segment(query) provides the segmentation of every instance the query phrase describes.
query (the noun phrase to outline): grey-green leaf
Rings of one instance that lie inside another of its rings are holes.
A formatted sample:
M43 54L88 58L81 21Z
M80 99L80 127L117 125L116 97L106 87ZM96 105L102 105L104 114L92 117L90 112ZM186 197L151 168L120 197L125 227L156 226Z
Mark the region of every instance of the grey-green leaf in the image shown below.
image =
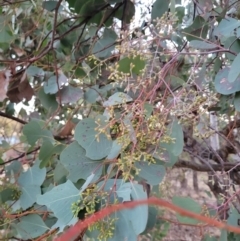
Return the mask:
M178 120L174 120L171 124L169 124L168 128L168 132L169 136L173 139L172 142L168 143L161 143L161 146L165 148L167 151L172 153L173 155L178 156L182 153L184 144L183 133L182 126L176 121Z
M240 52L235 58L231 65L230 70L228 74L228 81L231 83L235 81L237 81L235 80L239 77L240 71L239 65L240 61Z
M230 69L227 67L225 68L220 70L215 77L215 87L217 92L221 94L226 95L232 94L236 92L240 91L240 77L237 78L234 82L230 82L228 79L228 77Z
M102 38L98 41L96 43L92 50L93 54L94 54L99 58L106 58L110 56L111 55L111 51L115 49L114 44L117 38L117 34L113 30L106 28L105 29Z
M80 99L83 97L83 90L79 88L68 85L69 86L65 86L58 92L57 97L57 99L59 103L61 102L62 104L75 103Z
M45 1L42 3L42 7L47 10L50 11L50 12L55 10L58 5L58 1L54 1L50 0L49 1ZM62 6L60 6L58 10L61 10L62 8Z
M80 199L80 193L79 191L73 184L69 179L66 183L59 185L42 195L39 195L37 199L37 203L41 205L46 205L49 209L53 211L54 215L58 218L60 222L65 224L65 226L71 221L73 217L73 213L71 208L72 204Z
M43 88L41 88L38 93L39 100L40 100L43 107L51 113L57 110L58 106L58 104L56 100L56 96L54 95L47 94L45 93Z
M198 40L193 40L191 41L190 41L189 45L190 47L202 50L208 50L213 49L217 47L217 45L213 44Z
M46 176L46 169L44 168L40 169L39 166L39 161L36 161L33 167L29 168L26 172L22 172L18 179L18 183L22 192L19 200L21 205L22 209L25 210L30 207L35 203L37 199L37 195L41 194L41 190L40 186L41 186Z
M36 66L32 66L28 67L26 71L27 75L35 77L44 77L44 73L43 69L40 68Z
M177 197L173 197L172 201L174 202L172 203L182 208L195 213L200 214L202 209L200 205L191 198L187 197L179 197L175 196ZM177 217L179 221L180 222L190 224L197 224L198 222L198 220L193 219L179 215L177 213Z
M169 7L170 1L171 0L156 0L153 4L151 16L152 21L153 20L157 18L161 18L163 15L163 14L167 12Z
M229 212L229 216L227 220L227 224L230 225L238 227L239 226L238 221L240 219L240 215L236 209L232 207Z
M62 86L62 85L67 83L67 77L63 74L61 74L57 76L55 75L51 76L48 80L44 82L44 92L47 94L54 94L58 92Z
M102 171L102 167L100 164L100 162L94 161L86 157L86 151L75 141L66 147L62 152L60 156L60 160L61 162L68 171L69 172L68 179L74 182L76 182L80 179L84 179L86 180L93 172L95 175L93 181L98 179L101 175Z
M50 131L42 129L38 121L33 120L31 121L23 127L23 133L26 137L29 144L33 146L36 142L38 140L41 138L52 141L53 139L52 133Z
M164 166L155 164L150 164L146 161L139 161L141 162L136 162L135 165L139 170L140 168L139 175L139 176L143 178L151 185L157 185L161 183L165 175L165 173L166 171Z
M103 121L106 120L102 115L98 120L100 121L97 125L95 121L95 120L90 118L86 118L80 121L77 125L75 129L74 137L78 142L86 151L86 156L91 159L94 160L99 160L105 157L110 153L112 146L112 140L106 135L110 135L110 131L108 127L106 127L106 123ZM100 130L97 130L97 128L100 128L104 130L104 133L100 133Z
M214 29L214 35L218 36L221 40L222 37L227 37L234 36L234 30L240 26L240 21L229 17L226 19L222 19L218 26Z
M108 100L103 103L103 106L106 107L122 104L129 102L133 100L131 97L126 94L122 92L119 92L115 93L111 96L110 96Z
M35 214L29 214L29 215L21 217L19 220L19 223L17 223L16 228L18 232L18 237L19 235L21 239L28 240L30 239L31 240L40 236L49 230L49 229L43 221L41 217L39 215Z

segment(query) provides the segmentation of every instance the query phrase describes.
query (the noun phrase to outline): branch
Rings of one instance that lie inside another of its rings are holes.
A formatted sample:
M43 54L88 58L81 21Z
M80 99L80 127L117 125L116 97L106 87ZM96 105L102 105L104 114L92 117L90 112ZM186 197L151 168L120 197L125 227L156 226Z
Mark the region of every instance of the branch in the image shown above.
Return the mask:
M75 225L69 228L64 234L54 240L57 241L66 241L74 239L77 236L85 229L96 222L113 213L125 209L131 209L137 206L142 205L155 205L175 212L183 216L195 219L201 222L208 224L209 226L213 226L222 229L226 229L227 231L236 233L240 234L240 229L239 227L227 225L225 222L220 222L212 218L195 213L184 209L172 204L169 202L162 199L154 198L156 197L152 197L146 200L142 200L127 202L119 204L115 204L107 207L97 212L90 217L83 220L78 221Z
M24 125L27 124L28 124L28 122L19 118L9 115L1 111L0 112L0 116L13 120ZM53 135L54 139L58 141L67 139L69 136L68 137L55 135L54 136Z
M27 124L28 122L19 118L12 116L1 111L0 112L0 116L10 119L22 124Z
M216 171L220 171L224 170L225 171L229 171L233 169L237 171L240 171L240 168L239 163L227 162L223 163L223 166L219 164L210 164L211 166L211 168L208 166L191 161L187 161L179 159L175 165L172 167L179 168L187 168L191 169L195 171L204 172L211 172L212 170Z
M39 147L38 147L33 150L26 153L23 153L17 157L11 159L2 163L0 163L0 166L5 165L19 159L25 156L26 155L30 154L39 150L41 148Z

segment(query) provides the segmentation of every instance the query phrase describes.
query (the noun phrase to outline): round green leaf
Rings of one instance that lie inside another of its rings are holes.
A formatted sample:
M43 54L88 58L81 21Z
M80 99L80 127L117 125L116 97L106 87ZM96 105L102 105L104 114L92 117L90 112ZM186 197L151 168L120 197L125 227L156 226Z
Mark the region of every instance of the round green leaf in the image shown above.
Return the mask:
M177 7L176 6L175 12L176 10L176 15L178 18L178 23L180 23L180 25L183 21L183 20L185 13L185 7L181 6Z
M87 90L84 95L84 99L88 102L91 103L95 103L96 101L101 99L101 95L102 93L101 88L100 90L98 86L93 86Z
M237 54L240 53L240 40L235 37L236 36L232 36L227 39L226 40L224 43L224 47ZM226 55L229 60L233 61L235 58L237 56L231 53L227 52Z
M228 78L227 78L230 83L231 83L237 80L238 76L239 78L240 70L239 66L240 60L240 52L235 58L231 65L230 70L228 74Z
M140 168L139 176L145 179L147 183L148 183L151 185L156 185L160 184L164 177L166 171L164 166L155 164L150 164L146 161L139 161L141 162L136 162L135 165L139 170Z
M83 5L81 7L79 14L80 16L85 18L90 16L94 16L99 10L100 9L105 5L106 5L106 2L103 0L87 0L89 1L85 1Z
M35 214L29 214L29 215L21 217L19 220L19 223L17 223L16 228L20 237L24 239L25 240L36 238L40 236L49 230L49 229L43 221L41 217L39 215Z
M119 187L116 191L117 196L120 198L122 198L122 202L128 201L132 201L131 200L132 184L130 183L125 183Z
M222 229L221 232L220 238L219 241L228 241L228 234L227 230Z
M60 99L62 104L75 103L80 99L83 97L83 90L79 88L68 85L69 86L65 86L58 92L57 97L58 102L60 102Z
M6 203L5 202L10 200L14 200L14 194L16 194L16 190L15 190L11 188L7 188L0 191L0 204Z
M122 104L129 102L133 100L131 97L126 94L122 92L118 92L109 97L109 99L103 103L103 106L106 107Z
M91 174L91 173L95 173L94 180L97 180L101 175L102 171L102 167L101 167L99 162L94 161L86 157L86 153L84 149L75 141L69 145L64 149L60 155L60 160L61 162L68 171L69 172L68 179L74 182L76 182L80 179L82 179L86 180Z
M169 152L176 156L178 156L182 153L184 144L183 132L182 127L177 121L178 120L174 120L168 127L168 132L169 136L173 139L173 142L167 143L163 143L159 144Z
M163 15L163 14L167 12L169 7L170 1L171 0L157 0L153 3L151 15L151 19L153 20L157 18L161 18Z
M49 113L55 112L57 110L58 106L58 104L56 100L56 96L54 95L47 94L45 93L43 88L42 87L39 91L38 96L40 100L43 107L49 111Z
M50 160L52 156L54 153L54 147L52 143L48 140L45 140L42 144L41 149L40 147L39 158L41 160L40 167L41 168L46 166Z
M146 118L149 118L152 114L154 107L153 105L146 102L145 104L144 102L144 112L146 116Z
M183 33L185 33L185 35L188 41L195 40L199 40L199 37L203 38L207 38L206 37L208 33L208 24L206 23L204 18L200 16L197 16L194 20L194 22L188 27L184 29L183 28Z
M70 5L70 7L71 7L76 11L74 12L79 13L81 9L86 2L86 0L68 0L68 1Z
M220 39L224 37L224 36L227 37L234 36L234 30L238 28L240 26L240 22L236 19L234 19L229 17L226 19L222 19L218 26L214 29L214 35L219 37Z
M53 188L49 191L42 195L39 195L37 199L37 203L40 205L44 205L48 207L51 211L52 210L56 218L58 218L58 221L62 221L60 222L66 225L65 226L69 224L69 222L73 219L72 204L80 199L80 193L79 191L69 179L66 183L57 186Z
M54 94L58 92L62 86L63 84L67 83L67 78L64 74L61 74L58 76L58 80L57 77L55 75L51 76L48 80L44 82L44 92L47 94Z
M237 78L234 82L230 82L228 79L229 75L229 71L230 71L229 67L227 67L225 68L220 70L217 74L215 78L215 87L217 92L221 94L226 95L232 94L238 91L240 91L240 77Z
M105 29L102 38L98 41L96 43L93 48L92 52L99 58L106 58L110 56L111 55L111 51L113 51L115 47L114 44L117 38L117 34L113 30L106 28Z
M29 144L33 146L36 142L37 140L41 138L49 140L53 140L53 137L51 132L47 130L43 130L39 124L38 122L33 120L34 121L31 121L23 127L23 133L26 137Z
M19 200L21 205L21 209L25 210L30 207L36 202L37 198L38 195L41 194L41 190L40 186L41 186L46 176L46 169L44 168L40 169L39 166L39 161L35 162L35 163L33 167L29 168L26 172L22 172L18 180L18 183L22 192Z
M173 197L172 201L174 202L172 203L182 208L195 213L200 214L202 209L200 205L192 199L189 197ZM196 224L200 221L197 220L182 216L177 214L177 219L178 217L179 222L190 224Z
M75 129L74 139L78 141L78 142L86 151L86 156L91 159L94 160L99 160L105 157L110 153L112 146L112 140L106 136L110 134L109 128L106 128L106 123L104 123L104 119L103 115L102 117L98 119L101 124L100 125L102 126L98 126L95 121L95 120L88 118L86 118L80 121L77 125ZM104 133L99 133L99 131L95 128L100 128L104 129Z
M127 139L127 135L125 135L121 138L119 138L113 141L111 150L107 157L107 159L112 159L117 158L121 151L124 145L126 146L127 145L125 144L130 142L128 138ZM124 144L123 142L124 139Z
M239 225L240 215L236 209L232 207L229 212L229 216L227 220L227 224L233 226L239 227Z
M58 1L54 1L50 0L49 1L45 1L42 3L42 7L47 10L50 11L54 11L56 8L58 4ZM62 9L61 5L58 10Z
M128 24L130 23L135 14L135 7L134 3L130 0L126 0L124 4L122 4L122 6L115 12L114 17L118 18L120 20L124 22L122 23ZM124 14L123 12L124 10Z
M62 184L62 183L66 182L66 178L68 174L68 171L61 162L58 162L58 163L55 168L53 172L54 176L54 183L58 184Z
M147 224L148 216L148 205L140 205L142 206L138 206L130 210L124 210L123 212L127 219L131 221L130 222L136 234L138 234L142 233L145 229ZM133 183L132 185L132 189L131 196L132 200L142 200L147 199L147 193L143 190L143 186L142 185Z
M12 41L12 36L10 35L7 27L0 29L0 43L8 43Z
M134 73L138 75L142 72L140 71L143 70L145 66L145 61L141 59L142 58L138 55L137 57L131 58L127 57L120 60L118 64L119 65L118 69L120 72L127 73L129 74Z
M44 73L43 69L40 68L36 66L31 66L29 67L28 67L26 71L27 75L32 76L41 77L39 76L44 77Z
M154 228L155 224L156 224L158 211L156 207L154 207L150 206L148 209L148 221L146 226L146 230L144 231L148 231Z

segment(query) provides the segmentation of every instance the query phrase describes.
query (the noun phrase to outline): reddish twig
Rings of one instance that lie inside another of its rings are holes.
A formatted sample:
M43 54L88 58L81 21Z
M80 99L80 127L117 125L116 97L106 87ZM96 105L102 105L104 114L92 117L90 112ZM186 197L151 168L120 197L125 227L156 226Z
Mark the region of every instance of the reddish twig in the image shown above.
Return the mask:
M173 211L183 216L189 217L205 223L210 226L214 226L221 229L225 229L228 231L240 234L240 228L233 226L228 225L224 222L220 222L212 218L200 215L184 209L172 204L167 201L153 197L149 198L150 199L122 203L113 205L105 208L97 212L90 217L85 219L84 221L78 221L74 226L70 228L63 234L59 237L54 240L57 241L67 241L72 239L79 235L85 229L89 226L114 212L119 211L125 209L130 209L140 205L156 205L163 208Z

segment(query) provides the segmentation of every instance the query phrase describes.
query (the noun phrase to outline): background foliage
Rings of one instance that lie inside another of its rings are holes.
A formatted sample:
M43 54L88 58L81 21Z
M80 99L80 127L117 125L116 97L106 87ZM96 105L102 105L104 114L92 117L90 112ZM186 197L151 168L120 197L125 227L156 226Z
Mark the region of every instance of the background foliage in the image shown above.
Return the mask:
M238 1L209 1L157 0L152 3L127 0L109 0L7 1L1 0L0 5L0 109L1 137L0 152L1 156L0 219L1 238L5 240L51 240L79 220L111 204L146 199L151 195L164 196L159 185L167 185L166 173L175 168L187 168L193 170L196 178L198 172L206 172L208 177L207 183L216 200L215 206L203 211L202 203L189 197L174 196L171 202L193 212L216 217L238 227L240 218L239 173L239 140L238 136L240 101L240 70L239 66L240 52L240 29ZM160 240L168 233L169 223L158 219L159 215L164 215L163 211L146 205L129 210L119 211L89 227L75 240L136 240L140 236L146 236ZM220 240L237 240L239 236L222 230ZM198 226L198 221L177 215L178 222ZM216 240L207 234L201 236L202 240Z

